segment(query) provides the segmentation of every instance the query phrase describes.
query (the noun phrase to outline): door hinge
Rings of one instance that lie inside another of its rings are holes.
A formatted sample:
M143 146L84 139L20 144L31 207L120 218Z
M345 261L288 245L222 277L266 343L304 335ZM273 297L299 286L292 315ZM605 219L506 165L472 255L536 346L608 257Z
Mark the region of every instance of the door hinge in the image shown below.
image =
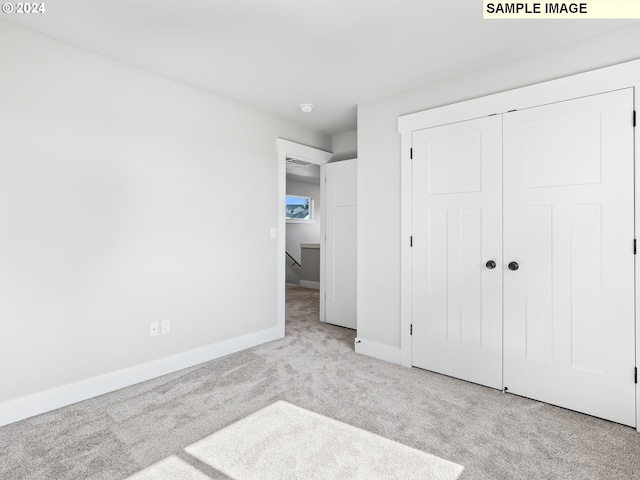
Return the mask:
M634 239L633 247L633 251L634 255L637 254L637 239Z
M636 366L634 369L634 383L637 384L638 382L638 370Z
M410 148L410 159L413 159L413 150L414 149Z
M410 335L413 335L413 326L411 323L410 328Z
M633 114L633 127L636 127L636 112L634 109Z
M410 236L410 247L414 246L413 245L413 236Z

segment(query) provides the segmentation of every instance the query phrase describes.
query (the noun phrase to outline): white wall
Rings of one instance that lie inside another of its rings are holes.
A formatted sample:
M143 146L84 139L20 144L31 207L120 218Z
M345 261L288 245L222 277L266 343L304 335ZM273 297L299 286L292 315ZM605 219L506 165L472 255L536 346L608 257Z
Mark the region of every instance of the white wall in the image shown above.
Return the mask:
M640 29L637 23L549 51L540 53L408 91L358 106L358 337L366 344L375 345L368 350L382 352L382 356L399 361L400 329L400 137L396 130L398 116L515 88L597 68L640 58Z
M287 223L286 228L286 251L290 253L300 264L301 262L301 254L300 243L305 242L320 243L321 217L320 185L298 181L287 180L286 190L287 194L312 197L314 200L314 213L315 221L312 223ZM299 284L301 271L300 267L292 266L292 262L287 256L285 260L286 266L286 283Z
M332 150L333 154L331 158L331 162L349 159L357 158L357 130L332 135Z
M117 372L173 355L160 370L177 367L182 353L226 342L228 351L253 340L255 334L276 326L277 266L281 260L269 233L282 206L277 191L277 136L329 151L330 139L268 114L0 23L0 79L0 372L0 423L55 406L46 395L21 402L26 396L106 374L113 388L119 386ZM149 339L149 322L172 319L172 334ZM58 403L73 401L88 393L76 385L77 394L57 394ZM16 408L29 402L31 410L16 414ZM251 282L241 266L251 265ZM223 352L211 347L208 356Z

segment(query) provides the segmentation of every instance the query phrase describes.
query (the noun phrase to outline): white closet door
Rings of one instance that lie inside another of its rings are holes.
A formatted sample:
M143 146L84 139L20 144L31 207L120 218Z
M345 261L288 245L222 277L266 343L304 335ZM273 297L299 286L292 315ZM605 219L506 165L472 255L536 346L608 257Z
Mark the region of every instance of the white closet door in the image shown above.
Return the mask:
M634 342L634 171L632 118L633 92L629 89L505 114L504 122L504 385L510 392L629 425L635 425ZM517 270L509 270L510 261L520 264Z
M326 295L325 304L325 322L349 328L356 329L356 307L357 225L357 161L353 159L328 164L324 167L326 172L325 201L325 231L326 235L325 248Z
M413 284L412 364L416 366L496 388L502 389L502 289L501 142L501 116L496 116L413 132ZM496 262L493 270L485 266L489 261Z

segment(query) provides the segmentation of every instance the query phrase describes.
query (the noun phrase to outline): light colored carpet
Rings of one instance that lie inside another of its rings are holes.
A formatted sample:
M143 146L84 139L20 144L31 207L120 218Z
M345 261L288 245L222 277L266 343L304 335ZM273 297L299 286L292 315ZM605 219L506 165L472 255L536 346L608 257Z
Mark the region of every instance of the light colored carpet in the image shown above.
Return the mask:
M206 475L184 461L174 456L171 456L132 476L127 480L210 480L210 477Z
M354 331L318 322L318 291L297 287L287 287L286 338L0 428L0 480L122 480L173 455L215 480L229 480L228 476L184 453L184 448L277 401L282 400L465 466L459 480L559 479L564 480L621 480L640 479L640 434L624 426L415 368L410 369L354 353Z
M357 480L456 480L464 467L349 425L284 402L279 401L186 448L185 451L198 459L237 480L293 479L302 480L348 479Z

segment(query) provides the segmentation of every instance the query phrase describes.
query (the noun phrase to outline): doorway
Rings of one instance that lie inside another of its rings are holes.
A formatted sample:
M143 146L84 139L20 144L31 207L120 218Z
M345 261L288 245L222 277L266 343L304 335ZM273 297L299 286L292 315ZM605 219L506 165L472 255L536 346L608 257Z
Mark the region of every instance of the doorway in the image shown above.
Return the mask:
M297 177L293 179L301 183L299 177L312 178L315 168L318 168L318 191L320 181L319 166L327 164L331 157L331 153L282 139L277 139L278 163L278 214L277 243L278 271L277 280L278 284L277 293L277 323L283 337L285 333L285 290L287 278L287 265L284 260L289 259L288 264L292 263L287 254L287 222L285 209L287 192L287 165L297 164L303 168L288 167ZM321 274L319 280L320 299L323 294L323 279ZM320 319L324 319L324 309L323 302L320 302ZM301 258L299 257L295 260L302 266ZM295 273L290 273L290 278L296 278ZM302 175L303 170L308 170L307 174ZM318 216L320 230L322 224ZM321 257L323 249L319 249ZM291 267L299 268L302 275L301 267ZM312 166L307 169L305 165ZM306 225L313 225L311 222ZM294 259L295 255L291 254Z
M285 212L286 229L285 266L285 280L288 285L297 285L305 288L320 289L320 252L322 213L322 206L320 180L320 165L310 163L293 158L287 156L286 163L286 189Z

